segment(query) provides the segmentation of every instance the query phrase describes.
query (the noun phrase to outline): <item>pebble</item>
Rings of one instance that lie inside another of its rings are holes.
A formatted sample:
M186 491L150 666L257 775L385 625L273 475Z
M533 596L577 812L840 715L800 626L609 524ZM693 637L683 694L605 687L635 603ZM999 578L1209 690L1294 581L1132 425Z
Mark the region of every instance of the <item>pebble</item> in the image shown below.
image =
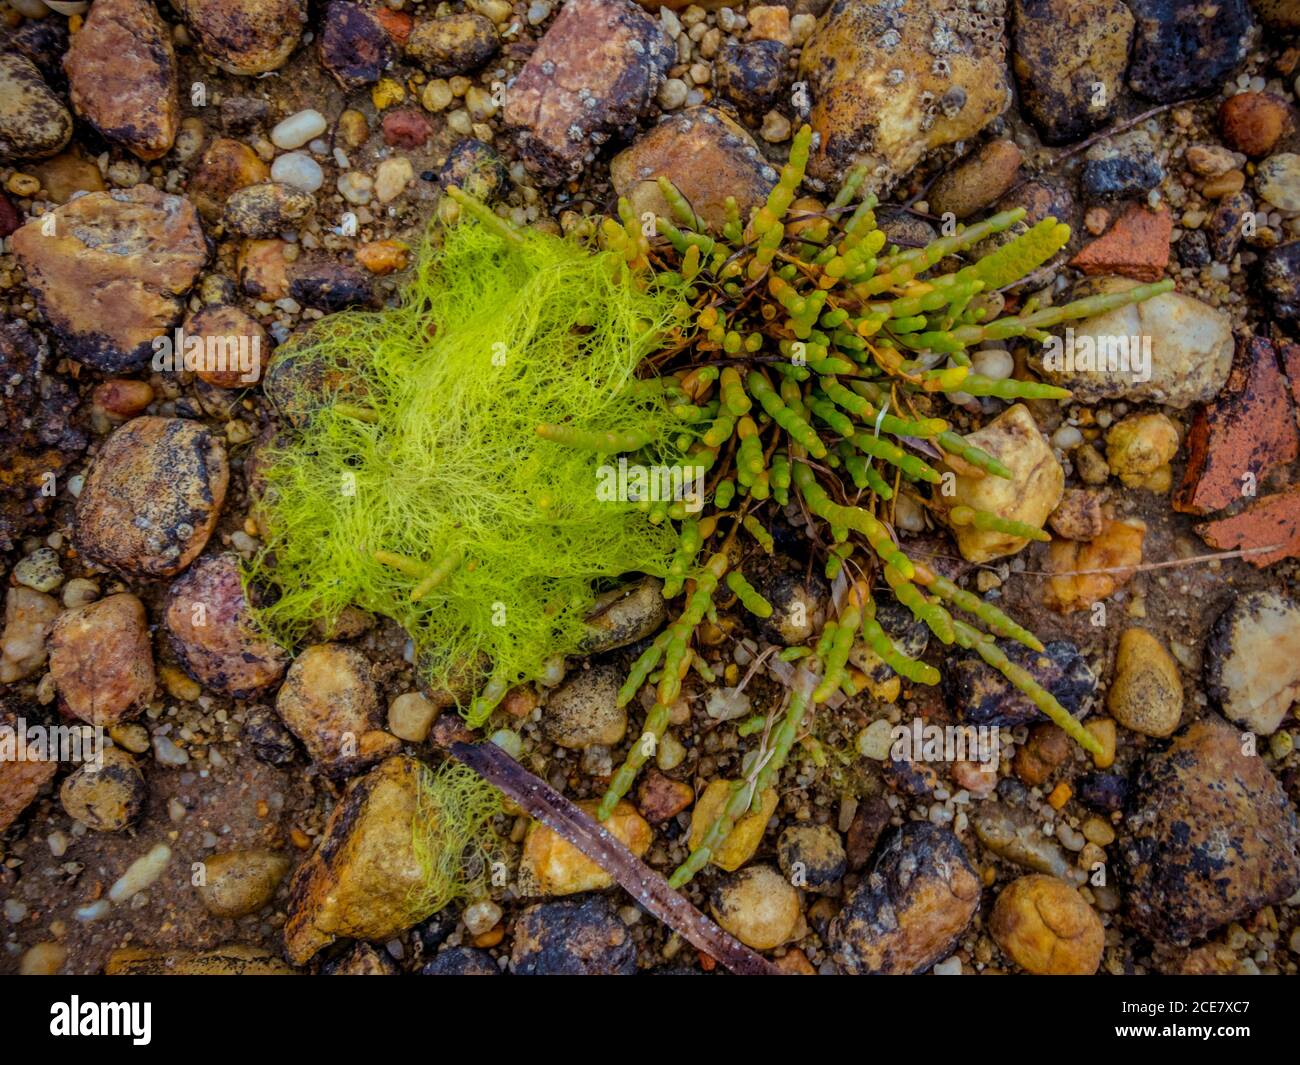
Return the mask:
M400 196L415 176L413 165L407 158L398 156L387 159L380 163L377 169L373 187L375 197L382 203L388 203Z
M270 136L272 143L280 149L289 150L299 148L325 132L328 127L325 117L316 109L305 109L294 114L278 123L272 130Z
M498 904L489 899L480 901L467 906L463 914L463 920L468 931L475 936L481 935L489 931L499 923L503 915L503 910Z
M338 191L348 203L358 206L363 206L371 202L374 186L374 182L370 176L358 171L350 171L337 178L337 186Z
M388 707L388 730L403 740L417 743L422 742L427 738L437 711L435 704L419 692L412 691L397 696Z
M109 889L108 898L112 903L121 903L151 886L161 875L172 855L170 847L160 843L151 848L147 853L132 863L123 874Z
M103 751L101 763L84 765L66 778L60 788L60 801L66 813L76 821L95 831L106 832L122 831L137 821L143 812L148 793L144 778L134 760L128 754L110 746Z
M972 370L977 373L996 380L1008 379L1014 370L1014 359L1008 351L1001 349L981 349L971 355Z
M689 90L685 82L678 78L668 78L663 81L657 93L657 99L662 109L669 111L678 109L685 103Z
M300 152L291 152L279 156L272 165L270 175L273 181L294 187L306 193L314 193L323 185L324 174L320 165L310 155Z
M196 892L204 908L216 917L237 918L256 912L270 903L280 882L288 871L291 863L282 855L264 848L229 851L213 855L203 860L204 874L203 883L196 885Z
M56 590L63 583L64 577L57 553L49 548L41 548L22 559L15 565L12 576L17 583L40 592L48 593Z
M1252 158L1267 156L1292 123L1289 106L1283 99L1274 94L1265 92L1243 92L1230 97L1219 106L1218 118L1225 145Z
M712 914L722 928L753 949L763 951L773 949L796 937L802 922L798 891L771 865L757 865L742 870L724 879L712 893L710 903Z
M1271 204L1283 211L1290 212L1300 212L1300 155L1293 153L1279 153L1264 160L1259 166L1256 176L1256 187L1260 195Z
M1101 920L1074 887L1057 878L1043 875L1031 875L1020 878L1004 888L994 905L989 922L989 932L1007 955L1028 972L1038 975L1092 975L1100 964L1105 943L1105 933Z

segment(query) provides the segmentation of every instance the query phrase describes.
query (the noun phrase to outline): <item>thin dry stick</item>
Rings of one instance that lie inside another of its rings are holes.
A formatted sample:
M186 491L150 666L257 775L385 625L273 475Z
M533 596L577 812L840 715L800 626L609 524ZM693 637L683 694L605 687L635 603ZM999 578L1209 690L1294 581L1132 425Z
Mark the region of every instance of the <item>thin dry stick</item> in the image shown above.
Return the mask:
M520 805L530 816L555 831L609 874L644 907L695 946L738 975L780 975L780 969L729 935L671 887L666 879L635 856L624 844L582 810L514 760L493 742L473 744L455 741L449 748L450 753Z

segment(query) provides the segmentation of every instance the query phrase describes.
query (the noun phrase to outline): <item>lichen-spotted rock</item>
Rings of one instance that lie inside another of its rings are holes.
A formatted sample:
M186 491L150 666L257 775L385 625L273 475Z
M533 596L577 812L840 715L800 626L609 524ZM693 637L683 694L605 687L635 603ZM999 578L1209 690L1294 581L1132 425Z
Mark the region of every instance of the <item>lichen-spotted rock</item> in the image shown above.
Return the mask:
M146 577L170 576L185 568L202 550L217 521L228 485L228 465L223 442L201 424L179 418L137 417L115 430L95 457L76 505L76 544L88 559L123 573Z
M516 131L524 163L545 182L556 184L578 176L593 159L595 150L613 135L645 113L677 52L651 16L628 0L569 0L506 93L504 119Z
M37 67L24 56L16 53L0 54L0 158L43 158L57 153L66 145L72 134L72 117L57 97L46 85Z
M1012 99L1005 64L1004 0L976 4L953 0L835 0L802 51L799 70L813 99L810 123L821 139L808 167L812 176L834 184L849 167L862 163L869 167L867 188L887 188L908 171L930 150L972 137L1006 109Z
M306 19L306 4L301 0L175 0L174 4L196 37L203 52L221 69L236 75L253 75L275 70L284 65L300 39Z
M1126 879L1128 912L1134 927L1162 943L1187 944L1217 928L1291 896L1300 886L1300 830L1295 809L1260 755L1245 750L1240 731L1212 713L1183 729L1165 750L1148 756L1137 778L1120 852Z
M117 373L140 369L149 359L154 338L166 335L182 317L182 297L193 284L209 252L194 206L183 197L166 194L144 183L133 188L86 194L21 227L10 240L42 314L59 338L64 353L105 373Z

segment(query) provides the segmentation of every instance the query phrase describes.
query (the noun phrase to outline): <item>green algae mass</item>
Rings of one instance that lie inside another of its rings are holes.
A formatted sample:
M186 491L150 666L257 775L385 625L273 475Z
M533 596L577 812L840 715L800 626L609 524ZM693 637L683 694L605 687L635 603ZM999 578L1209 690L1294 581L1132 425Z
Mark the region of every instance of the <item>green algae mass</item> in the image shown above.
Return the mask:
M531 230L507 240L491 225L466 221L427 239L398 305L377 311L330 315L284 344L268 373L266 390L282 418L282 432L257 458L263 487L255 512L265 546L248 568L247 579L273 589L256 614L266 630L290 645L352 604L394 619L408 632L429 685L458 692L471 725L481 724L509 685L542 676L548 658L581 649L585 617L601 582L631 572L665 575L678 541L670 525L649 523L642 507L597 498L601 453L562 445L537 433L543 423L586 432L635 432L650 454L671 455L678 422L657 390L636 385L635 370L671 324L678 291L671 280L647 286L632 285L620 257Z

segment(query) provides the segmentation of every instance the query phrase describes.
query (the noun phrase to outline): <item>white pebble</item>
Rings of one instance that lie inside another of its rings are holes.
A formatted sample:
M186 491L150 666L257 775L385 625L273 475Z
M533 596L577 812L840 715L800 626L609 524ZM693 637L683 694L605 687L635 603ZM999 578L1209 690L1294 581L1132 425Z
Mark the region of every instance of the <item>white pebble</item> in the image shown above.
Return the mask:
M1063 451L1070 450L1083 442L1083 436L1077 427L1069 425L1062 425L1053 434L1051 441L1054 447Z
M972 368L976 373L995 380L1002 380L1010 377L1014 368L1014 361L1010 353L1002 349L986 349L974 352L971 357Z
M271 140L276 147L287 150L300 147L324 133L327 128L326 118L319 112L313 109L305 109L281 121L271 130Z
M189 753L179 747L168 737L157 733L153 738L154 751L155 757L160 764L171 766L183 766L189 763Z
M503 911L500 906L490 900L483 900L467 907L464 912L463 918L467 929L471 934L476 936L484 934L494 928L501 919Z
M143 856L131 864L122 876L110 888L108 898L115 903L121 903L149 887L159 878L171 857L171 850L166 844L158 844Z
M300 152L291 152L280 156L275 160L271 168L271 177L273 181L284 183L308 193L315 193L323 185L324 175L321 166L308 154Z
M337 189L347 202L363 207L371 201L374 184L373 180L366 174L356 171L351 171L340 176L337 182Z
M934 965L931 970L934 975L962 975L962 968L960 958L954 955Z

